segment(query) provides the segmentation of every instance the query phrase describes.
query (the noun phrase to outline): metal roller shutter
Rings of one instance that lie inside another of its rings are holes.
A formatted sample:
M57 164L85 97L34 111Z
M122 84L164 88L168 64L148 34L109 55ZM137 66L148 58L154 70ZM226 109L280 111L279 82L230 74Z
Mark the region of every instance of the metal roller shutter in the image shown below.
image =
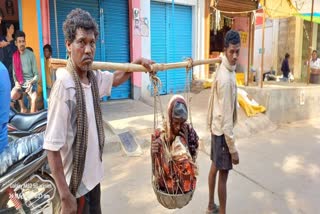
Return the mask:
M189 57L192 57L192 6L175 5L174 11L174 21L173 19L172 8L171 4L152 1L151 4L151 57L154 61L169 63L182 61ZM175 69L164 72L159 72L159 76L162 82L163 86L161 90L161 94L174 93L179 93L185 91L186 79L186 73L184 69Z

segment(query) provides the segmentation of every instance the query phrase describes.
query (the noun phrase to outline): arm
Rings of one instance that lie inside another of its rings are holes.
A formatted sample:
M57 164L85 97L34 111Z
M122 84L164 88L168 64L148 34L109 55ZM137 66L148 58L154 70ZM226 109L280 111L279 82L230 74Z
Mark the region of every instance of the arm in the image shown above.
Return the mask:
M60 151L51 151L47 150L47 155L48 161L50 168L52 174L58 189L61 200L64 200L64 198L68 198L71 193L67 184L63 169L62 160L60 155Z
M231 82L226 84L222 85L219 95L223 97L221 99L223 104L222 123L222 128L229 151L231 155L231 159L233 164L239 164L239 157L235 144L235 140L233 131L234 125L233 117L234 111L237 106L232 106L234 105L233 94L232 86Z
M67 184L64 173L63 169L62 160L60 155L60 151L49 151L47 150L48 155L47 155L50 168L53 177L59 193L62 204L61 203L62 208L61 213L76 213L77 207L76 199L71 193Z
M31 82L31 84L33 84L37 82L38 80L38 71L35 57L33 53L32 54L32 70L34 77Z
M20 88L21 87L19 83L16 78L15 68L14 64L14 60L12 57L12 68L13 78L15 83L15 87L19 87Z
M119 85L128 80L131 75L131 72L117 71L114 72L113 86L115 87ZM151 64L155 63L151 60L150 60L143 58L138 58L131 63L136 64L140 64L147 68L148 71L151 71Z
M119 71L115 71L114 73L114 77L112 86L115 87L119 86L121 84L126 81L130 78L131 74L130 72Z
M10 42L7 42L3 40L1 41L0 42L0 48L3 48L10 44Z
M222 128L229 150L230 154L238 152L237 151L235 144L235 142L233 130L234 126L233 119L233 113L234 109L232 109L237 107L235 106L233 107L234 104L232 92L232 87L231 83L227 83L222 85L219 87L219 96L222 96L218 99L222 101L222 110L223 108L222 115Z
M188 147L190 154L191 155L193 160L195 161L197 156L199 144L199 138L196 132L192 126L188 123L184 123L182 127L181 128L181 133L180 131L181 136L182 136L186 139L188 143Z
M48 160L51 171L59 192L61 201L61 213L76 213L76 200L69 190L64 172L64 168L60 152L67 143L67 138L68 128L70 124L71 112L70 108L72 108L71 102L67 102L69 98L67 97L68 92L64 86L61 80L59 79L52 89L52 97L49 101L47 124L47 126L43 148L47 150L48 155Z

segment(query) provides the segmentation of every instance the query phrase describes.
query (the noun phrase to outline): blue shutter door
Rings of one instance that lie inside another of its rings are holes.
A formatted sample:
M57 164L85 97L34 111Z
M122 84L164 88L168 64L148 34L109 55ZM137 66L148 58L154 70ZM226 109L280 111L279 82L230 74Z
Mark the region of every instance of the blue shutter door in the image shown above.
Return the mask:
M50 26L51 44L53 51L53 57L57 58L58 57L63 59L66 58L66 53L65 40L63 32L63 22L65 21L66 17L70 12L72 10L76 8L80 8L84 10L88 11L95 20L99 26L100 22L99 15L99 0L72 0L68 1L64 0L56 0L56 4L57 30L56 32L55 12L54 7L54 0L49 0L50 8ZM96 48L95 59L96 61L100 61L101 55L101 48L100 39L99 37L96 44ZM56 36L58 31L58 37ZM57 39L58 41L58 47L57 44Z
M103 9L104 13L104 22L105 36L104 40L105 44L105 50L102 50L102 54L105 54L106 61L113 62L118 62L122 63L130 61L130 53L129 22L129 15L128 0L121 0L115 1L105 0L102 4ZM131 79L130 79L117 87L112 88L111 99L123 99L131 97Z
M167 3L167 13L171 14L168 16L168 23L170 32L167 51L168 51L168 62L178 62L183 61L187 58L192 57L192 7L190 6L174 5L174 22L172 19L172 5ZM167 70L167 93L180 93L186 91L186 72L185 68ZM190 70L190 72L190 82L192 75ZM174 34L171 28L174 27Z
M167 61L167 43L166 16L166 4L164 3L156 2L152 1L151 4L151 55L151 59L155 61L155 62L166 63ZM162 71L157 74L161 80L162 84L162 88L160 90L160 94L166 94L167 92L167 71Z
M56 0L58 32L58 39L56 35L55 19L54 0L50 0L50 20L51 42L53 50L53 57L66 58L66 51L62 27L68 13L75 8L80 8L88 11L100 27L100 6L104 13L104 23L101 23L104 28L102 35L104 34L104 38L98 38L96 49L95 58L96 61L101 61L104 54L104 60L111 62L130 62L129 29L129 17L128 0L122 0L115 1L105 0L74 0L70 1L62 0ZM121 99L130 98L131 94L131 79L119 86L112 89L111 99ZM103 40L105 47L104 51L101 48L101 41ZM58 48L56 44L57 38L59 42ZM99 31L103 29L99 27Z
M192 57L192 7L189 6L175 5L174 22L172 19L172 4L156 2L152 0L151 5L151 58L157 62L162 62L166 63L182 61L189 57ZM163 86L161 90L161 94L174 93L179 93L185 91L186 77L186 72L184 68L180 69L175 69L164 72L159 72L159 76L162 82ZM190 78L192 75L190 71Z

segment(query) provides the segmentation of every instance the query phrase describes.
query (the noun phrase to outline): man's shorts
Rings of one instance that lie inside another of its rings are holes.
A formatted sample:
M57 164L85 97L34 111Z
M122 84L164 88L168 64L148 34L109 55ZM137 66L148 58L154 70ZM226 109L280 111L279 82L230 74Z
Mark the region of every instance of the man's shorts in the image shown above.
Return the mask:
M226 143L225 137L224 135L218 136L212 135L211 138L211 159L214 163L217 169L220 170L230 170L233 168L232 165L231 155L229 151L229 149Z
M33 84L31 89L32 90L27 93L29 95L30 97L32 93L36 91L37 91L37 84ZM19 90L18 88L18 92L21 94L21 98L19 99L23 99L22 98L23 93L26 93L26 89L28 88L22 86Z

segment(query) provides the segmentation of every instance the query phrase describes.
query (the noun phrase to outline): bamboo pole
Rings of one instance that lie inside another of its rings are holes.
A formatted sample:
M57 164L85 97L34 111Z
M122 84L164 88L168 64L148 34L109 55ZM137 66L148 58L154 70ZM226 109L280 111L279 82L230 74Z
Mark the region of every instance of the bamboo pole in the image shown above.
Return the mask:
M151 67L151 71L161 71L178 68L182 68L196 66L206 64L210 64L221 63L221 59L219 58L212 58L214 59L195 60L193 61L189 60L182 62L171 63L163 64L165 63L160 63L152 64ZM99 62L95 61L92 65L92 70L119 70L127 72L147 72L147 69L143 66L138 64L126 63ZM57 69L61 67L66 67L67 60L61 59L51 58L50 61L50 68L53 69Z
M309 52L308 57L307 61L308 59L307 76L307 86L310 82L310 61L312 53L312 48L313 32L313 22L314 6L314 0L312 0L311 13L311 20L310 24L311 24L309 45Z
M260 74L259 85L261 89L263 86L263 75L264 71L263 73L264 61L264 48L265 32L265 8L263 8L263 20L262 35L262 45L261 60L261 67Z

